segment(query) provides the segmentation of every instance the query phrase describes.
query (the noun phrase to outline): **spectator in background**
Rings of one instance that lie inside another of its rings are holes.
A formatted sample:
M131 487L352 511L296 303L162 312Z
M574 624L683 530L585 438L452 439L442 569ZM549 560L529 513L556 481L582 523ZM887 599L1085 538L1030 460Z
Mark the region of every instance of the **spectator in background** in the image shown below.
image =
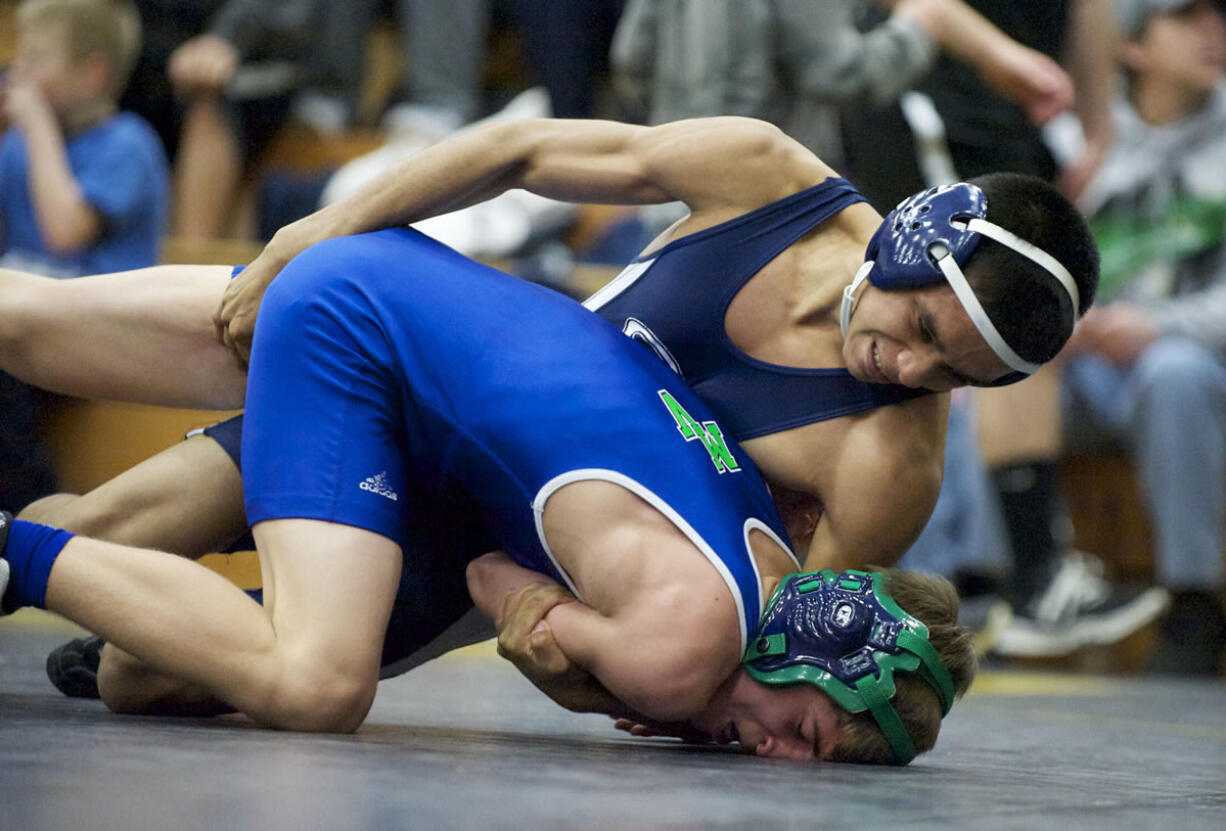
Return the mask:
M1081 193L1111 144L1110 103L1114 72L1115 25L1108 0L1041 0L1024 4L1001 0L967 0L1009 36L1065 63L1074 81L1076 121L1084 138L1080 151L1059 162L1044 129L1052 114L1028 110L996 93L964 62L945 54L917 88L924 97L908 101L907 119L899 107L849 112L844 123L854 179L871 202L887 207L916 188L997 170L1030 173L1058 184L1070 199ZM1084 646L1118 640L1152 620L1162 611L1165 595L1161 591L1130 592L1106 582L1101 561L1071 550L1071 534L1060 504L1057 477L1061 440L1058 373L1048 368L1008 390L977 390L971 403L977 412L959 429L977 429L980 446L1002 514L1009 552L1007 576L1001 588L1016 613L996 647L1002 654L1034 656L1064 654ZM921 149L931 155L936 146L944 164L921 167Z
M139 24L130 4L117 0L25 0L18 9L18 53L0 94L7 131L0 146L0 223L4 266L59 277L127 270L155 264L165 227L167 179L165 160L151 127L137 115L117 111L117 99L126 81L139 41Z
M1046 119L1072 105L1072 87L1067 75L1050 57L1012 41L961 0L878 0L874 5L890 14L867 32L856 31L857 13L867 0L840 0L818 4L802 0L629 0L615 35L611 54L615 89L631 118L650 124L709 115L744 115L772 121L838 170L848 161L840 131L840 108L892 102L930 70L939 51L946 50L971 63L992 86ZM680 216L681 205L648 206L609 236L624 240L625 250L610 250L605 259L620 262ZM870 191L864 194L884 214L894 206L874 202ZM627 232L640 223L638 234Z
M125 84L138 48L141 27L132 6L120 0L25 0L17 10L17 56L0 89L0 128L6 129L0 142L0 265L58 277L133 269L155 264L166 219L167 166L156 136L140 117L117 110L116 101ZM0 501L22 505L56 488L51 462L35 436L41 400L30 388L0 372Z
M1087 313L1068 349L1064 377L1066 438L1072 448L1104 436L1124 441L1134 454L1142 490L1155 527L1157 578L1171 592L1172 606L1151 661L1151 670L1184 674L1219 674L1226 644L1226 623L1222 610L1226 444L1226 28L1222 5L1211 0L1116 0L1122 43L1119 57L1127 80L1127 99L1118 101L1115 114L1116 143L1083 197L1103 258L1103 306Z
M625 0L482 0L357 0L349 3L324 4L322 33L324 76L315 90L301 98L295 114L323 131L336 130L353 121L364 80L364 42L381 7L392 6L405 54L402 81L383 122L394 131L415 133L426 141L438 140L506 103L486 101L485 84L491 27L510 26L517 30L527 71L550 95L550 111L559 118L593 117L596 109L596 91L608 65L609 45Z
M845 159L839 134L838 105L884 104L915 84L931 67L941 49L972 64L984 84L1047 118L1071 105L1071 83L1053 60L1008 38L960 0L878 0L890 16L862 35L854 29L859 0L815 4L804 0L629 0L614 40L612 56L618 92L643 122L658 123L688 117L724 114L753 116L774 122L838 169Z
M934 106L956 177L966 178L997 171L1028 173L1061 184L1066 196L1077 197L1111 142L1109 106L1113 76L1112 51L1114 32L1109 0L1031 0L1025 4L1009 0L965 0L967 5L1014 41L1062 63L1072 78L1075 113L1086 138L1083 154L1060 167L1041 132L1061 109L1030 106L957 50L943 50L930 71L914 85ZM844 125L850 165L860 189L881 210L889 208L927 183L917 161L917 138L897 105L875 109L861 106L844 110ZM862 26L879 25L871 13L862 19Z
M317 32L319 0L136 0L145 32L143 46L122 105L146 117L156 128L175 169L173 234L206 239L232 234L233 209L246 166L255 160L288 116L291 96L307 75L306 60Z
M309 91L295 102L295 116L324 133L336 131L355 121L366 76L366 40L382 7L392 4L404 55L403 76L388 114L387 126L421 133L436 140L484 114L483 86L488 52L491 0L395 0L355 0L351 2L322 4L319 31L321 73Z

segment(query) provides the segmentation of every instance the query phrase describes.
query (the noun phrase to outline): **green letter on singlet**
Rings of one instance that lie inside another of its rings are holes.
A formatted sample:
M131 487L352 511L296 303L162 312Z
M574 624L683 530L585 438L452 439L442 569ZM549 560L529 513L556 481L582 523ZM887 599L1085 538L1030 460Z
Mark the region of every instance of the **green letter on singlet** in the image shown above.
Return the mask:
M740 467L726 445L721 429L715 421L697 422L667 390L661 389L657 393L672 415L682 436L686 441L699 440L706 449L719 473L740 471Z

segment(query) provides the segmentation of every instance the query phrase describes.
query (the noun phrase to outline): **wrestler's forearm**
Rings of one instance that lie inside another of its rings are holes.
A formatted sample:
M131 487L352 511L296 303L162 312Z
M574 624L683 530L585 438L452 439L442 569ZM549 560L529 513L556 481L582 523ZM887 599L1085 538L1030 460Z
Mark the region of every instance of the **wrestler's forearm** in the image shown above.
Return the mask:
M496 123L464 133L434 145L410 157L347 197L281 229L269 243L268 250L286 262L306 247L326 239L409 224L483 202L520 185L530 148L530 124Z
M477 609L487 616L501 629L505 621L508 599L527 586L556 584L544 575L516 564L503 552L490 552L470 562L466 569L466 579L470 595Z

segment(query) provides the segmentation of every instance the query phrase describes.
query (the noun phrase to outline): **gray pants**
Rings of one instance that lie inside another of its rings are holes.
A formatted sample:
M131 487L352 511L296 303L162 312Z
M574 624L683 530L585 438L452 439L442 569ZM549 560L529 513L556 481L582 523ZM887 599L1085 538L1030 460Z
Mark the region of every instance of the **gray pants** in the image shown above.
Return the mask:
M1071 359L1065 371L1065 441L1070 450L1103 445L1104 439L1122 442L1132 452L1156 537L1158 582L1171 589L1219 590L1223 581L1223 512L1226 499L1226 361L1200 344L1184 338L1166 336L1149 347L1131 369L1121 370L1092 355Z

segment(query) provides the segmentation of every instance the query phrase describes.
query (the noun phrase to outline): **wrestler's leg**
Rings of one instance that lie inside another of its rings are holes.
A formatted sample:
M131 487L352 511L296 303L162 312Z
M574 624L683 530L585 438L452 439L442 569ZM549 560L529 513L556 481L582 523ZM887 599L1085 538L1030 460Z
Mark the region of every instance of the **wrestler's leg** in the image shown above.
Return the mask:
M242 406L246 376L240 364L216 339L212 319L231 273L230 267L174 265L62 281L0 268L0 368L33 385L69 395L204 409L234 409Z
M41 605L89 628L161 672L189 680L264 725L296 730L351 731L361 723L375 694L382 641L399 578L402 551L389 538L350 526L313 520L286 519L265 521L255 528L269 605L262 607L222 577L194 563L172 555L80 537L69 538L44 526L15 521L6 530L7 606Z
M18 517L116 543L161 550L195 559L207 553L225 550L247 528L243 507L241 474L230 457L215 440L198 434L146 460L83 495L56 494L29 504Z
M198 434L161 452L84 495L57 494L28 505L19 517L112 542L167 551L193 559L207 553L227 550L232 542L247 531L238 463L238 433L235 419L210 428L210 435ZM71 697L100 698L115 712L197 715L227 711L228 707L181 680L160 675L110 643L101 649L98 638L74 639L49 653L46 672L57 689Z

